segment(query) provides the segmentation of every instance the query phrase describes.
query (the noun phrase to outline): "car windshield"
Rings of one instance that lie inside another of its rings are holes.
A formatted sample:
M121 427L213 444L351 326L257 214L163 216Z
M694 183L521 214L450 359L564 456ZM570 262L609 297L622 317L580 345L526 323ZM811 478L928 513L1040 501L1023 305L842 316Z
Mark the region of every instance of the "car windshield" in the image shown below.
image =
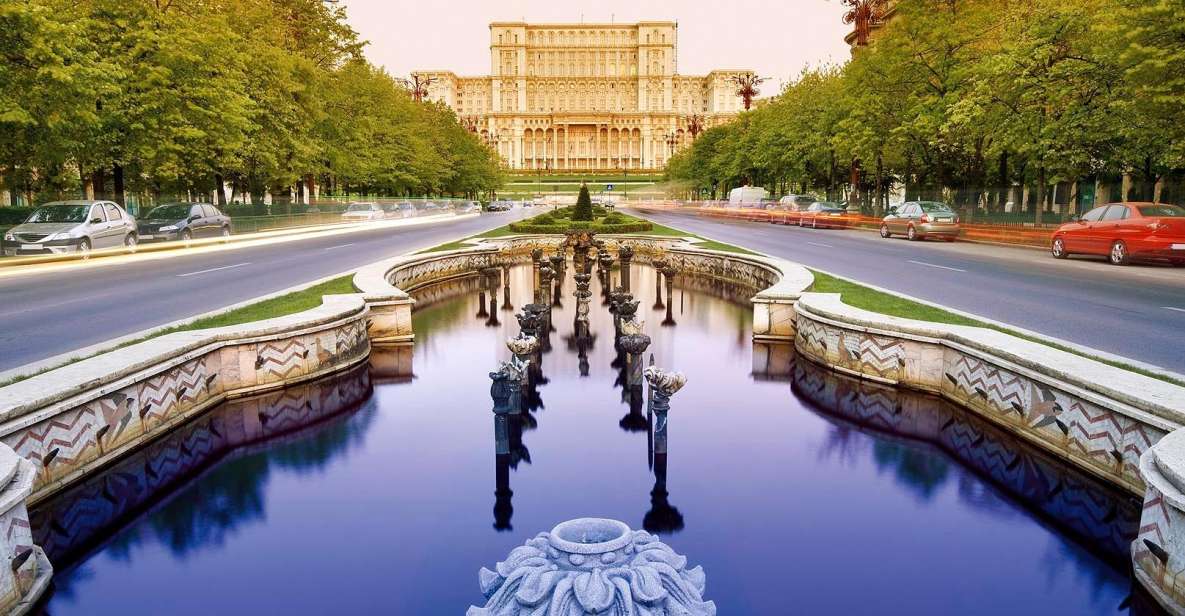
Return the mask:
M347 209L347 211L355 212L362 211L367 211L371 210L372 206L371 204L351 204Z
M924 212L937 212L944 213L953 211L948 205L938 202L920 202L919 204Z
M1137 206L1142 216L1149 217L1185 217L1185 209L1179 206L1164 204L1151 205Z
M33 212L25 222L28 223L80 223L86 221L87 214L92 206L88 205L52 205L40 208Z
M147 214L146 218L152 220L179 220L187 217L190 211L190 206L183 204L172 204L159 206L153 209Z

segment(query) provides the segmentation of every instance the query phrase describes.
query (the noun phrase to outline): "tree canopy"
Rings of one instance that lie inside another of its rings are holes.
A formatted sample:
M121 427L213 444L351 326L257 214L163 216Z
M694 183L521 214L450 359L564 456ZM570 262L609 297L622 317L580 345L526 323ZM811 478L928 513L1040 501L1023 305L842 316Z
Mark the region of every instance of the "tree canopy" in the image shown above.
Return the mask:
M260 203L267 192L274 197L318 185L381 194L474 194L495 189L501 184L497 157L448 110L435 104L415 102L402 83L363 58L364 43L346 22L343 7L316 0L10 0L0 6L0 171L3 187L30 200L78 195L87 186L95 193L121 199L126 191L152 195L214 191L215 186L233 185L235 194Z
M702 134L691 147L674 156L666 172L674 185L689 186L701 196L720 196L727 188L747 183L764 185L775 192L825 191L831 199L847 198L866 207L884 203L889 189L904 186L908 197L927 196L992 209L1011 199L1032 208L1053 201L1050 192L1060 183L1059 204L1072 200L1081 181L1127 176L1124 190L1129 198L1185 197L1167 193L1166 177L1179 194L1185 181L1185 61L1185 0L900 0L895 14L847 64L807 69L770 102Z

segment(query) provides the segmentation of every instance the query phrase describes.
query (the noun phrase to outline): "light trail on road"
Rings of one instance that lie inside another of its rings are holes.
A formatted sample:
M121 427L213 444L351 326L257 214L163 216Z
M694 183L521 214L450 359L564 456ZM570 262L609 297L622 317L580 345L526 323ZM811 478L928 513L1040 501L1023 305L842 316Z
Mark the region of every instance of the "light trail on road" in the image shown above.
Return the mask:
M958 268L935 264L914 260L908 260L908 262L914 264L933 268L937 268L951 271L960 272L966 272L967 270Z
M177 274L177 277L186 277L193 276L241 267L252 264L249 261L237 264L212 268L181 274Z

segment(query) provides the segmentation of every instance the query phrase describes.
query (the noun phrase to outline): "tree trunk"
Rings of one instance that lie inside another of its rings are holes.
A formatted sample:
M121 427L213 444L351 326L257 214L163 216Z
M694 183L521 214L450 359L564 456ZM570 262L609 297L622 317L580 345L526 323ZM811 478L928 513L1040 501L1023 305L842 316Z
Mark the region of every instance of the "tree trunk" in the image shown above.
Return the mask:
M113 164L114 200L123 207L126 203L126 199L124 179L124 169L122 165L118 164Z
M89 174L86 174L81 164L79 164L79 172L82 190L83 199L90 200L95 199L95 193L93 179Z
M222 174L217 172L214 176L216 199L216 205L220 208L226 208L227 202L225 191L225 182Z
M1043 163L1038 168L1038 179L1035 218L1034 222L1038 225L1042 223L1047 191L1047 186L1046 169Z
M104 171L102 168L96 168L92 173L92 179L94 199L106 199L106 189L105 185L106 179Z

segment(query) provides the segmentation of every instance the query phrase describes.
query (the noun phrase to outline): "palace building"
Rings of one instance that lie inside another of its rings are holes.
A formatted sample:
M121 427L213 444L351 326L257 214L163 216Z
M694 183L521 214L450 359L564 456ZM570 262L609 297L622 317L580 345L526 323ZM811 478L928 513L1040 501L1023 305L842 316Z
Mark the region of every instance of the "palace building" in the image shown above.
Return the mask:
M630 24L530 24L519 22L490 23L490 76L464 77L449 71L416 71L416 76L428 80L427 99L446 103L469 126L495 147L509 168L517 170L558 171L600 171L657 170L663 168L671 154L691 142L691 116L697 116L702 129L727 121L743 108L732 78L752 72L745 70L715 70L703 77L677 74L677 22L651 21Z

